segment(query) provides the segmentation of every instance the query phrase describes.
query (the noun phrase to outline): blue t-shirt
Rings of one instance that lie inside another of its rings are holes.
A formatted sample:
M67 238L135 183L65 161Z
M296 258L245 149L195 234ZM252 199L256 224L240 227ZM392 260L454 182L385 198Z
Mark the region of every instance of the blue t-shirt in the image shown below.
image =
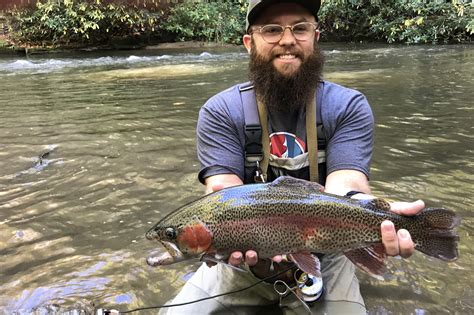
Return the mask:
M326 163L326 174L339 170L347 169L360 171L368 177L373 146L374 121L371 109L364 95L356 90L349 89L327 81L322 81L319 85L316 93L317 101L317 114L318 136L325 139L325 150L320 150ZM243 107L239 89L240 85L236 85L209 99L200 111L197 127L197 149L201 167L199 174L199 179L203 184L205 178L220 174L235 174L244 181L245 173L245 125ZM274 166L278 175L287 174L306 179L304 175L293 175L294 169L308 166L301 159L307 152L305 127L305 110L303 105L302 111L292 118L269 113L269 133L271 150L270 167Z

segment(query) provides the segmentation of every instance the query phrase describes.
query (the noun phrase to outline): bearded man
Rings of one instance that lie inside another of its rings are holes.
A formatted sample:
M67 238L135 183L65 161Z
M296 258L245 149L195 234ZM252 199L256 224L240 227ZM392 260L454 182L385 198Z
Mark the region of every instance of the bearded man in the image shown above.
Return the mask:
M210 98L200 111L197 129L198 154L201 164L200 181L205 184L207 193L231 186L251 183L258 179L271 181L283 174L309 180L316 168L319 176L319 183L325 186L325 192L357 198L372 198L368 181L370 160L372 155L374 121L367 99L359 92L322 80L323 56L318 45L319 35L317 14L320 7L320 0L260 0L250 0L247 17L247 31L242 40L250 55L250 82L237 85ZM236 266L243 264L250 266L250 272L237 271L222 263L211 267L203 264L171 303L182 303L228 292L248 286L291 265L280 256L274 257L272 263L258 259L258 253L250 250L245 253L233 252L228 263ZM343 254L320 255L322 280L312 276L310 283L303 284L309 296L299 296L309 303L312 313L343 314L367 314L354 272L355 266ZM183 314L227 313L238 314L272 312L279 308L284 313L303 314L308 307L291 294L281 300L272 283L264 282L247 290L194 304L166 309L168 313ZM268 169L261 170L262 159L250 159L248 142L250 136L246 127L246 111L253 106L258 106L263 135L262 139L263 151L267 150ZM396 231L392 223L386 220L381 227L383 244L387 255L409 257L415 248L407 230ZM392 203L392 210L400 214L414 215L424 207L422 200L411 203ZM319 149L316 160L312 160L308 151L316 150L311 145L311 127L315 130L317 125L318 139L312 139ZM291 288L292 274L288 277L280 276ZM316 111L310 111L312 104L317 104ZM319 284L314 293L315 283Z

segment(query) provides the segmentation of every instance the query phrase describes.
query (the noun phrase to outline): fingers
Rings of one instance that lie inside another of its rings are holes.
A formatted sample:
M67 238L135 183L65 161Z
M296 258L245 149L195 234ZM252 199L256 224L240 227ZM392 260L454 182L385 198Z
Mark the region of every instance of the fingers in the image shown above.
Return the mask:
M391 256L395 256L399 254L399 250L398 237L393 224L391 221L384 221L381 225L382 242L383 242L387 255Z
M414 244L408 231L404 229L400 229L397 233L392 222L388 221L383 221L381 227L382 237L382 241L384 245L387 255L391 256L395 256L399 255L404 258L408 258L413 254L414 250Z
M414 252L414 244L408 231L404 229L400 229L397 233L399 246L399 255L404 258L407 258L411 256Z
M234 266L238 266L242 263L243 259L243 256L242 252L234 252L230 255L228 263Z
M425 203L421 200L416 200L418 201L410 202L391 202L390 205L391 206L390 211L394 212L401 215L406 215L408 216L415 215L425 208Z
M252 250L250 250L245 253L245 263L250 266L251 266L255 265L258 261L258 256L256 252Z
M392 222L388 221L383 221L381 227L382 241L384 245L387 255L391 256L395 256L399 255L404 258L410 257L413 253L415 249L414 244L408 231L404 229L401 229L397 232ZM421 199L413 202L394 202L390 203L391 208L389 209L393 212L401 215L412 216L417 214L425 208L425 204Z
M285 258L281 255L276 255L278 256L274 256L272 259L274 263L279 263L283 261L284 259Z
M238 252L238 251L231 253L228 263L234 266L238 266L244 262L248 265L251 266L255 265L258 261L258 256L256 252L252 250L250 250L245 253L245 258L242 252Z

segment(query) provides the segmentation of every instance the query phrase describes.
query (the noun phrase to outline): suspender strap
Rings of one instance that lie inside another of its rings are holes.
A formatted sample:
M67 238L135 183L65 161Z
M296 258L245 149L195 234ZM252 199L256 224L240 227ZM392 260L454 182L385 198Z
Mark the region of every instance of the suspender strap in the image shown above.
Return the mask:
M270 147L269 136L268 125L267 112L266 107L261 101L257 100L258 108L258 112L261 124L262 132L262 136L261 141L263 148L263 159L260 164L260 167L262 171L265 181L267 180L267 174L269 162L270 154Z
M240 88L244 114L245 124L245 159L247 162L254 163L262 161L263 157L262 144L262 130L259 118L259 112L258 114L257 104L255 100L255 96L252 85L247 87Z
M315 182L319 182L318 165L318 144L316 119L317 115L317 103L316 96L314 101L308 101L306 108L306 131L307 135L308 155L309 161L310 181Z

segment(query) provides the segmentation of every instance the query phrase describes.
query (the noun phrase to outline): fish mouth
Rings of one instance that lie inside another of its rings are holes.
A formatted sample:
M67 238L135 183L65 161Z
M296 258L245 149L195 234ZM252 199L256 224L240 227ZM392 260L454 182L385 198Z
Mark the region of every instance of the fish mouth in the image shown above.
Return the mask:
M145 235L146 239L151 240L153 240L158 239L158 235L157 231L153 228L148 231L147 231Z
M185 260L186 256L181 252L177 246L173 243L165 241L159 241L163 246L167 250L157 256L151 256L146 259L148 265L155 267L158 266L163 266L173 264Z
M165 241L160 241L160 242L167 251L174 259L178 259L181 260L184 255L178 247L174 243Z

